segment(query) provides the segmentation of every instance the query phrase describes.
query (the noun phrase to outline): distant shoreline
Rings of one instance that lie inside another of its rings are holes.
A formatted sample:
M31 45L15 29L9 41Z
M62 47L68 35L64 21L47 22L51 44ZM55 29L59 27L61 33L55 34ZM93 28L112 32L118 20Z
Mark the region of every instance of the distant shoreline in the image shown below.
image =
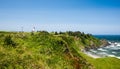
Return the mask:
M119 56L116 56L114 54L108 54L108 53L106 53L106 51L110 51L103 48L102 47L98 48L98 50L93 50L93 52L95 51L96 54L92 53L91 51L86 51L86 50L81 51L85 54L93 58L97 59L96 58L114 57L114 58L117 58L120 59L120 57ZM115 48L115 47L119 47L120 46L120 43L115 42L115 43L112 43L108 41L110 45L107 46L105 46L105 48L109 49L109 48ZM102 54L100 56L99 53L97 54L97 51L99 51L99 50L102 51L101 53L103 52L103 53L106 53L106 55ZM116 44L116 45L115 45ZM104 47L104 46L103 46ZM90 50L90 49L89 49ZM92 50L92 49L91 49ZM112 52L112 51L111 51Z

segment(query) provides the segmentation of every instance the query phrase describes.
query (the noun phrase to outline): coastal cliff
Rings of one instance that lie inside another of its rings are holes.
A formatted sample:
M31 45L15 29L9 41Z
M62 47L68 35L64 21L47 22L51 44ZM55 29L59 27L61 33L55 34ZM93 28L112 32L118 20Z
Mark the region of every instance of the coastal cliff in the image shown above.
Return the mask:
M95 69L94 63L93 65L83 54L85 54L81 52L82 49L86 49L96 48L100 46L104 46L108 44L106 40L100 40L96 38L90 34L86 34L82 32L77 31L75 32L70 31L64 32L52 32L50 33L46 31L40 31L32 33L28 32L0 32L0 60L0 69L6 69L4 68L11 69L15 68L26 69Z

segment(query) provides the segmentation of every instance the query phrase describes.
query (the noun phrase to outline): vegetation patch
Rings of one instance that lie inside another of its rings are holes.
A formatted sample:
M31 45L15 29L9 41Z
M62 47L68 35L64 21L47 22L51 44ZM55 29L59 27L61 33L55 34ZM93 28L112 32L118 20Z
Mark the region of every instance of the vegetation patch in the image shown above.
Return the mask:
M7 32L1 31L0 34L0 69L119 69L120 67L118 66L120 60L115 58L105 58L95 59L91 58L83 53L83 52L80 51L83 49L92 48L97 47L101 45L101 41L97 39L90 34L86 34L82 32L77 31L75 32L70 31L64 32L54 32L50 33L46 31L30 32ZM113 62L115 63L112 63Z

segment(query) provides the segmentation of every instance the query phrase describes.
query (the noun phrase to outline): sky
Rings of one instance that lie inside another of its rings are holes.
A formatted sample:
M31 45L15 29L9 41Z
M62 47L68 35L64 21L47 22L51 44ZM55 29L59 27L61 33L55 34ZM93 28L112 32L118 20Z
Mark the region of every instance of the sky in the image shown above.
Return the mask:
M87 33L96 34L105 34L120 35L120 0L0 0L0 31L20 31L22 30L22 26L24 31L32 31L32 29L34 26L36 31L39 30L54 31L79 31Z

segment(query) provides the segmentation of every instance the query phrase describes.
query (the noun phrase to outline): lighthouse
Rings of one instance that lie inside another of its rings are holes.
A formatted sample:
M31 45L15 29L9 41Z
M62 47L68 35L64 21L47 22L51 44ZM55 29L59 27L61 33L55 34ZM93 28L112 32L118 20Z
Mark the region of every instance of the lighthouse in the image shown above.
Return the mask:
M35 27L33 27L32 32L35 32Z

